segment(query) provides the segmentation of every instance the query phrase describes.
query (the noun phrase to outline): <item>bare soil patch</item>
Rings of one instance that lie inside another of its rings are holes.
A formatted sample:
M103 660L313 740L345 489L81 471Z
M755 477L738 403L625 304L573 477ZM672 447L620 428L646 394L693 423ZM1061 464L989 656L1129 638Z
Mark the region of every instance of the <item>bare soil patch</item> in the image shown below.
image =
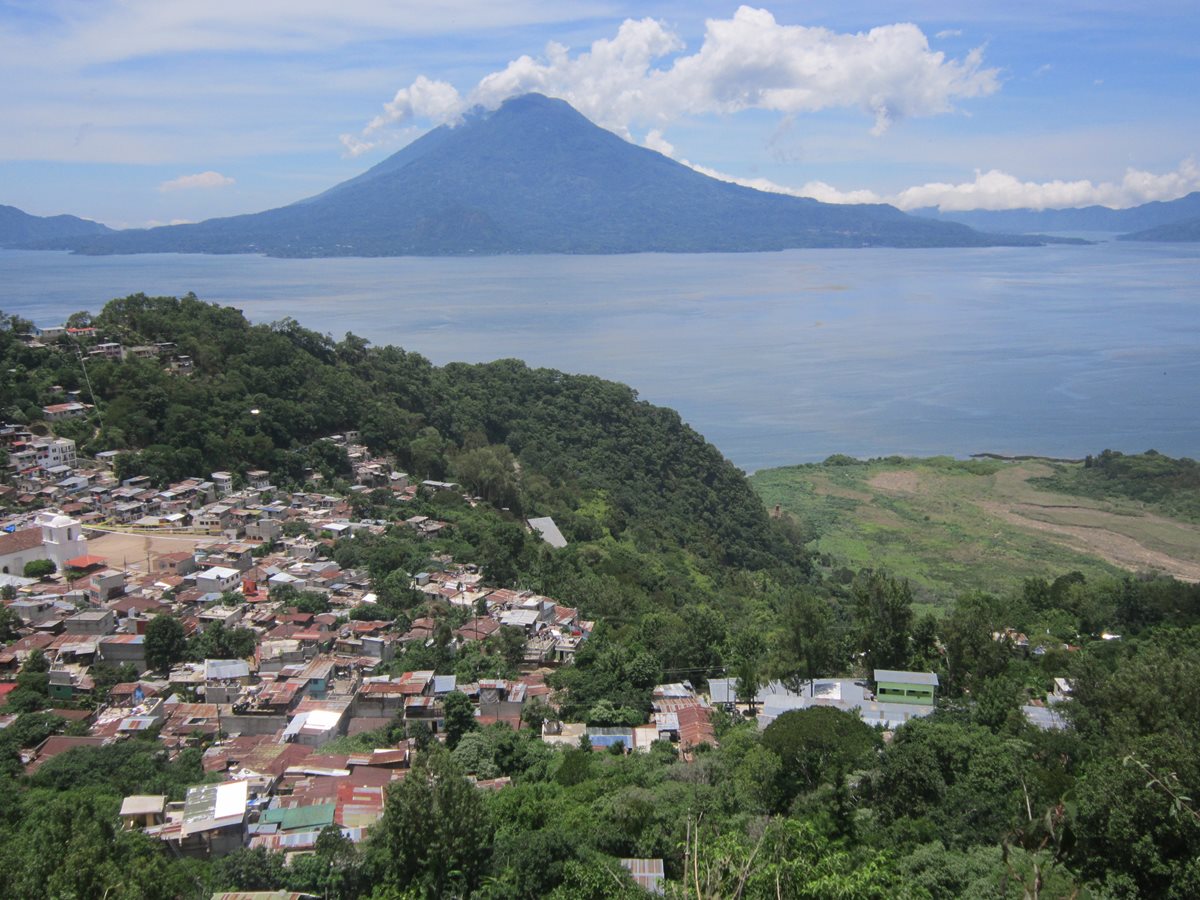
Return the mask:
M197 547L211 545L219 540L215 536L155 535L108 532L87 541L87 554L105 557L110 565L116 567L128 567L143 572L147 571L147 556L152 563L160 555L182 551L191 552Z
M1147 547L1135 539L1106 527L1102 521L1110 514L1080 506L1079 511L1088 510L1094 519L1094 524L1081 525L1050 521L1022 514L1021 505L1012 506L994 501L977 501L981 508L1008 523L1052 536L1061 543L1083 552L1098 556L1119 567L1132 571L1154 570L1168 574L1182 581L1200 582L1200 563L1182 559Z
M907 493L911 494L919 492L921 487L919 474L913 470L883 471L871 477L867 482L870 487L892 493Z
M851 500L862 503L868 503L874 498L871 494L846 487L814 480L813 489L814 494L821 496L828 496Z

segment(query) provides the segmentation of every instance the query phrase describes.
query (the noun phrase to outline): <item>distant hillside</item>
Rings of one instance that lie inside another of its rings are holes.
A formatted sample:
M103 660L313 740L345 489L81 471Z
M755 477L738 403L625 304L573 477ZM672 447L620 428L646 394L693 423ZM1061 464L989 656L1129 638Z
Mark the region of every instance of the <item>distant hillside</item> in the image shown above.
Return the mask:
M1200 217L1190 219L1126 234L1120 235L1118 240L1135 241L1194 242L1200 241Z
M34 242L115 233L102 224L69 215L42 217L32 215L12 206L0 205L0 247L14 247Z
M1194 192L1170 202L1157 201L1126 209L1116 209L1100 206L1058 209L977 210L941 212L933 208L915 210L912 214L940 221L961 223L985 232L1024 233L1062 232L1066 231L1133 232L1169 225L1200 216L1200 192Z
M456 128L439 127L361 175L312 198L261 213L40 245L93 254L164 252L255 253L287 257L583 253L758 251L803 247L935 247L1039 244L1040 238L984 236L960 224L911 217L887 205L829 205L813 200L761 192L709 178L660 154L632 144L596 126L563 101L530 94L507 101L495 112L474 114Z

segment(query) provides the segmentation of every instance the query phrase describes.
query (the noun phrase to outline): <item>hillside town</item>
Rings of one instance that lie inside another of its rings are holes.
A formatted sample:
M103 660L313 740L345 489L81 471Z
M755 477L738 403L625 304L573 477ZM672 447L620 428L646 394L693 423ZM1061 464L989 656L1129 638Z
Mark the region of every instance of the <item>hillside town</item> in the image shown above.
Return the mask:
M156 488L143 476L117 480L111 459L78 460L71 439L38 436L11 424L0 430L12 471L4 499L19 510L0 522L0 576L6 609L17 625L0 653L0 699L11 694L33 658L46 667L49 708L72 726L26 752L27 773L75 747L103 745L150 734L170 753L199 746L208 778L176 803L161 795L127 796L120 813L124 825L157 837L179 853L213 858L245 846L302 854L312 851L323 828L333 825L354 842L382 815L390 782L401 779L424 743L446 739L451 696L465 698L472 722L540 730L544 742L619 752L646 752L661 740L687 760L704 745L715 745L714 708L758 715L763 728L785 710L825 705L858 711L866 723L891 728L932 711L936 675L881 672L877 697L859 681L820 680L805 694L773 682L752 699L738 696L735 679L712 679L702 694L686 681L656 686L649 720L639 725L600 726L560 721L547 675L567 664L595 626L565 601L486 581L477 564L434 556L428 571L408 573L409 589L443 615L421 615L399 627L395 617L371 614L378 600L369 574L334 562L334 543L403 528L428 539L449 525L423 514L378 521L354 517L353 494L383 489L401 509L415 499L462 489L449 481L413 481L386 459L372 457L351 432L326 439L346 451L356 477L348 495L279 491L265 471L217 472ZM454 675L403 668L407 648L436 644L453 656L475 647L509 654L519 675L465 682ZM241 655L178 659L161 668L150 638L160 616L177 621L184 641L206 633L245 639ZM529 520L528 530L554 549L568 543L551 518ZM372 748L345 749L346 738L394 736ZM508 779L476 777L479 789L500 789ZM17 719L13 711L0 717L0 729Z

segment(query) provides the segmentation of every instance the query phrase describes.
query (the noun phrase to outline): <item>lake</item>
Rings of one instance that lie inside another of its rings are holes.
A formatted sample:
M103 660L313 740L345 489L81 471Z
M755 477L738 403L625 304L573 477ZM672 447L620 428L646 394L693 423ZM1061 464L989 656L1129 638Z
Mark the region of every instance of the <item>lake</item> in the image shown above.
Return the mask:
M1077 457L1107 448L1197 456L1200 439L1200 245L1111 243L1088 246L921 250L808 250L746 254L286 260L247 256L164 255L87 257L51 252L0 251L0 309L52 326L77 309L96 311L109 299L141 291L152 295L194 293L206 300L237 306L258 323L291 316L307 327L339 337L347 332L419 352L437 363L517 357L533 365L602 376L631 384L648 401L672 407L745 470L815 460L838 452L857 456L995 453Z

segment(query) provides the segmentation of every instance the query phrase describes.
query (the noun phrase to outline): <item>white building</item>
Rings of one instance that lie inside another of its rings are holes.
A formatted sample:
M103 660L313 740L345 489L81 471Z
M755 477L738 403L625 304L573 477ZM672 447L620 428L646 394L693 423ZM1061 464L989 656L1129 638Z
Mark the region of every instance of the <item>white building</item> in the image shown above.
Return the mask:
M59 514L47 511L39 514L35 523L41 530L44 557L53 560L60 571L65 568L66 561L86 554L86 542L83 538L81 524L78 520Z
M240 585L241 573L236 569L218 566L214 566L196 574L196 585L198 589L207 593L221 593L234 590Z
M38 465L45 469L61 466L75 468L77 461L76 445L74 440L66 438L54 438L34 442L34 446Z

